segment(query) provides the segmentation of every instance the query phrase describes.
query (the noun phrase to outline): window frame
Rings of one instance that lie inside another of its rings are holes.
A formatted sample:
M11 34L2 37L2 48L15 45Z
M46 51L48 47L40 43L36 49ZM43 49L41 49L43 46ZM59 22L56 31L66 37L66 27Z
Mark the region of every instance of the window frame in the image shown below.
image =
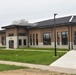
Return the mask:
M43 33L43 45L51 45L51 34L52 36L51 32L45 32L47 33ZM48 33L49 35L49 39L46 38L48 38L47 35Z
M8 35L9 37L14 36L14 33L9 33Z
M19 46L23 45L22 44L22 39L19 39Z
M30 45L32 45L32 34L30 34Z
M57 45L60 45L60 32L57 32ZM58 35L58 33L59 33L59 34Z
M36 34L36 45L38 45L38 34Z
M33 34L33 45L35 45L35 34Z
M6 45L6 36L3 36L1 37L2 41L2 45Z
M68 31L63 31L63 32L61 32L61 35L62 39L61 37L62 43L62 45L68 45L68 37ZM65 33L65 36L63 35L62 37L62 34L64 32ZM67 37L67 38L63 38L64 37L66 37ZM67 32L67 36L66 34ZM63 39L64 39L64 40L63 41Z

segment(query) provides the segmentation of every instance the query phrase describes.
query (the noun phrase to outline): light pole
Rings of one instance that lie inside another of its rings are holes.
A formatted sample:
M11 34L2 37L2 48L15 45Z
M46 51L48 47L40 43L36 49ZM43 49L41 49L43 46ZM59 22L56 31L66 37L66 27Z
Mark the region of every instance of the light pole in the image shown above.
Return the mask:
M55 53L54 56L57 56L56 44L56 18L55 18L57 14L55 12L54 14L54 49Z

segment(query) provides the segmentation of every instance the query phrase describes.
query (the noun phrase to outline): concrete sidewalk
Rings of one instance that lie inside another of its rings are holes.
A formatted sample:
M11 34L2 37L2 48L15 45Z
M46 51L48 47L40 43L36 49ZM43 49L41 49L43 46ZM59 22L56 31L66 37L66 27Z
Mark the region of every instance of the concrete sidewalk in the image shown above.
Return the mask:
M57 67L70 69L74 69L76 73L76 50L72 50L70 51L60 58L49 66L53 67ZM56 69L53 70L56 71Z
M59 72L64 73L76 74L76 69L63 68L59 67L51 66L39 65L33 64L23 63L17 62L5 61L0 61L0 64L6 64L11 65L22 66L26 67L24 66L31 68L37 68L42 70L55 71Z

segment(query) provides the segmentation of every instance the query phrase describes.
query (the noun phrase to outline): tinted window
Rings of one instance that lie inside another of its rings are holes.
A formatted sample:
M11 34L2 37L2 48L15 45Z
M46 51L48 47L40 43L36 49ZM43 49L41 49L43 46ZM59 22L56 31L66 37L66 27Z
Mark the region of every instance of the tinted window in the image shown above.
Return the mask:
M51 33L44 33L43 36L43 45L51 45Z

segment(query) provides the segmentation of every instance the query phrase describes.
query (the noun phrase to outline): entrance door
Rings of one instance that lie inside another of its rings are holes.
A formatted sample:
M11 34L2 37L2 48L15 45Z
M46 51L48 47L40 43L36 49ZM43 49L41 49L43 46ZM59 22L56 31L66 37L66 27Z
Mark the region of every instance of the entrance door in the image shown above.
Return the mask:
M15 41L11 40L9 42L9 48L14 48L14 42Z

